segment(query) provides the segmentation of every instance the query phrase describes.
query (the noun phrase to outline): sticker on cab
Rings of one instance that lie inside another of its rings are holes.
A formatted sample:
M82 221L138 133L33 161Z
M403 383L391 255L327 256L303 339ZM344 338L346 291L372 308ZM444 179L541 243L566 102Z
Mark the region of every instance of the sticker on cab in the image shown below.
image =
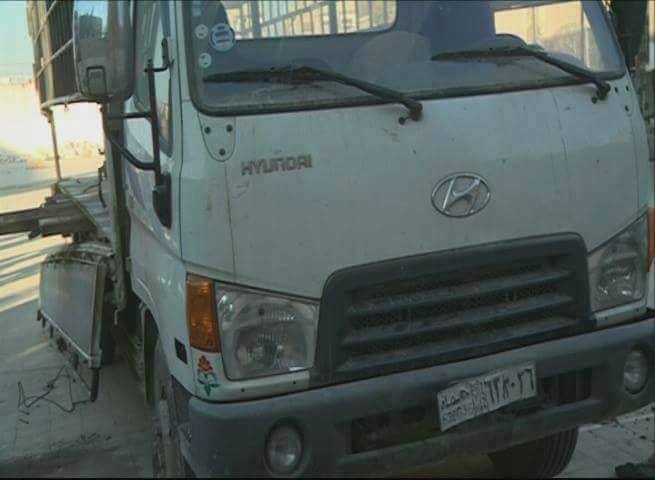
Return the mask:
M198 64L200 68L205 69L210 67L212 63L212 58L210 54L206 53L203 53L199 55L198 60Z
M204 24L198 24L194 31L197 38L201 40L207 38L209 32L208 27Z
M207 396L211 395L212 390L219 387L218 378L209 360L203 355L201 355L197 368L197 380L204 390Z
M232 49L236 43L236 36L234 30L226 23L218 23L212 27L209 39L209 43L214 50L221 52L226 52Z

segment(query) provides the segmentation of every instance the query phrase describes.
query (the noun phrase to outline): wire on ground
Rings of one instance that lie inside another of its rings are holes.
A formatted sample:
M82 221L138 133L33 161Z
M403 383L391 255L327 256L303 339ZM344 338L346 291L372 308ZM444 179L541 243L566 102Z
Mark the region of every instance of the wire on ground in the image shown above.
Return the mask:
M74 401L73 396L72 387L73 379L68 368L65 364L59 370L54 378L47 382L44 394L38 395L26 396L22 382L18 380L18 387L19 395L17 409L25 408L29 410L34 405L42 401L52 404L61 410L66 413L73 413L77 405L89 403L90 399ZM71 407L66 407L47 397L55 390L57 381L63 376L68 379L68 390Z

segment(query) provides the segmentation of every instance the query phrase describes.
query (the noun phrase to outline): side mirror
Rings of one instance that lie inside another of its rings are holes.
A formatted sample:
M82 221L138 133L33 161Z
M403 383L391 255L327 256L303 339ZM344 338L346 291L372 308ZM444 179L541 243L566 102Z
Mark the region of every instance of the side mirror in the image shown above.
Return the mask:
M167 37L162 40L163 65L155 67L152 59L148 59L144 70L147 74L150 105L149 111L110 116L107 109L108 105L112 100L125 101L133 94L135 79L134 51L132 21L129 0L74 0L73 11L73 44L78 90L86 100L100 103L104 133L111 145L133 165L139 169L154 172L155 184L153 191L153 207L162 224L169 229L172 224L172 215L171 178L169 173L162 171L159 142L159 121L156 107L155 74L169 69L172 64L169 54ZM151 125L153 152L153 162L144 162L138 159L119 141L114 138L108 124L109 120L126 120L146 117Z
M73 46L78 88L81 94L88 100L103 103L113 99L124 100L131 96L134 88L134 56L132 22L130 12L130 2L126 0L75 0L73 8Z

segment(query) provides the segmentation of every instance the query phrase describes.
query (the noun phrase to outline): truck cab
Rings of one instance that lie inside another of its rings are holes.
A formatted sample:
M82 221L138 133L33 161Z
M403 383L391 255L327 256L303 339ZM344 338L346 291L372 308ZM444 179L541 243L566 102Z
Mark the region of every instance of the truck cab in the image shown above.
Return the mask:
M140 340L145 390L152 409L157 474L301 476L403 472L462 452L489 453L496 467L507 476L555 476L571 459L579 425L605 420L646 405L653 397L653 206L653 176L644 121L612 20L601 1L571 1L200 1L74 2L73 30L79 98L103 104L112 213L119 276L114 319Z

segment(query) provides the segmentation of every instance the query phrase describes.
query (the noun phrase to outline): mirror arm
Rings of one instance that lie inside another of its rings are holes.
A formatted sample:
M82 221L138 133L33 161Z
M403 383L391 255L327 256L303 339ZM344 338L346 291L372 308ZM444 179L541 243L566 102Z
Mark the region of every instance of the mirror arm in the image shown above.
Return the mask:
M133 118L138 118L129 114L124 116L116 117L111 117L106 114L106 106L102 104L101 109L103 130L106 138L108 139L112 147L117 149L127 160L137 168L149 171L155 170L154 163L150 163L142 162L135 157L132 153L113 137L108 126L108 120L115 119L120 119L128 117ZM143 114L139 114L137 115L143 116Z
M163 67L154 67L152 59L148 60L145 71L148 75L148 84L150 109L146 112L130 113L117 116L110 116L106 114L104 104L101 108L103 120L103 129L106 136L110 142L131 164L140 169L155 172L155 181L156 185L163 185L159 147L159 129L158 116L156 111L153 107L156 103L156 93L154 81L154 74L166 71L171 67L173 63L166 54ZM107 120L128 120L131 119L146 119L150 120L152 127L153 159L153 163L147 163L139 161L134 155L112 137L107 124Z
M161 68L155 68L152 59L149 59L145 70L148 78L149 102L150 104L149 113L151 125L153 152L155 179L155 185L152 194L153 207L162 224L169 229L172 225L172 194L171 177L169 173L163 174L161 170L160 145L160 133L158 113L156 107L156 96L155 73L167 70L170 66L170 62L166 60Z
M154 73L159 73L163 72L167 70L171 67L173 63L172 61L168 61L164 66L160 67L149 67L145 70L147 71L151 71Z
M154 67L152 59L149 59L145 70L147 74L148 85L149 103L150 108L148 114L151 124L151 134L152 138L155 179L155 183L157 186L162 185L161 160L160 157L160 142L159 121L156 106L156 97L155 74L157 70Z
M155 185L153 191L153 207L160 221L165 227L170 228L172 224L171 176L167 173L163 173L161 169L159 121L156 106L156 98L155 73L166 71L172 64L166 54L163 66L155 68L152 59L148 60L145 70L147 77L150 108L147 112L129 113L118 116L108 116L106 110L106 105L101 106L102 119L104 134L111 144L115 148L135 167L142 170L153 171L155 175ZM149 163L141 162L126 148L112 137L108 124L108 120L117 120L140 119L138 118L148 119L151 124L151 129L153 152L153 161Z
M108 116L109 121L110 120L120 120L133 119L137 119L141 118L150 119L150 112L148 111L149 112L139 113L129 113L117 116Z

